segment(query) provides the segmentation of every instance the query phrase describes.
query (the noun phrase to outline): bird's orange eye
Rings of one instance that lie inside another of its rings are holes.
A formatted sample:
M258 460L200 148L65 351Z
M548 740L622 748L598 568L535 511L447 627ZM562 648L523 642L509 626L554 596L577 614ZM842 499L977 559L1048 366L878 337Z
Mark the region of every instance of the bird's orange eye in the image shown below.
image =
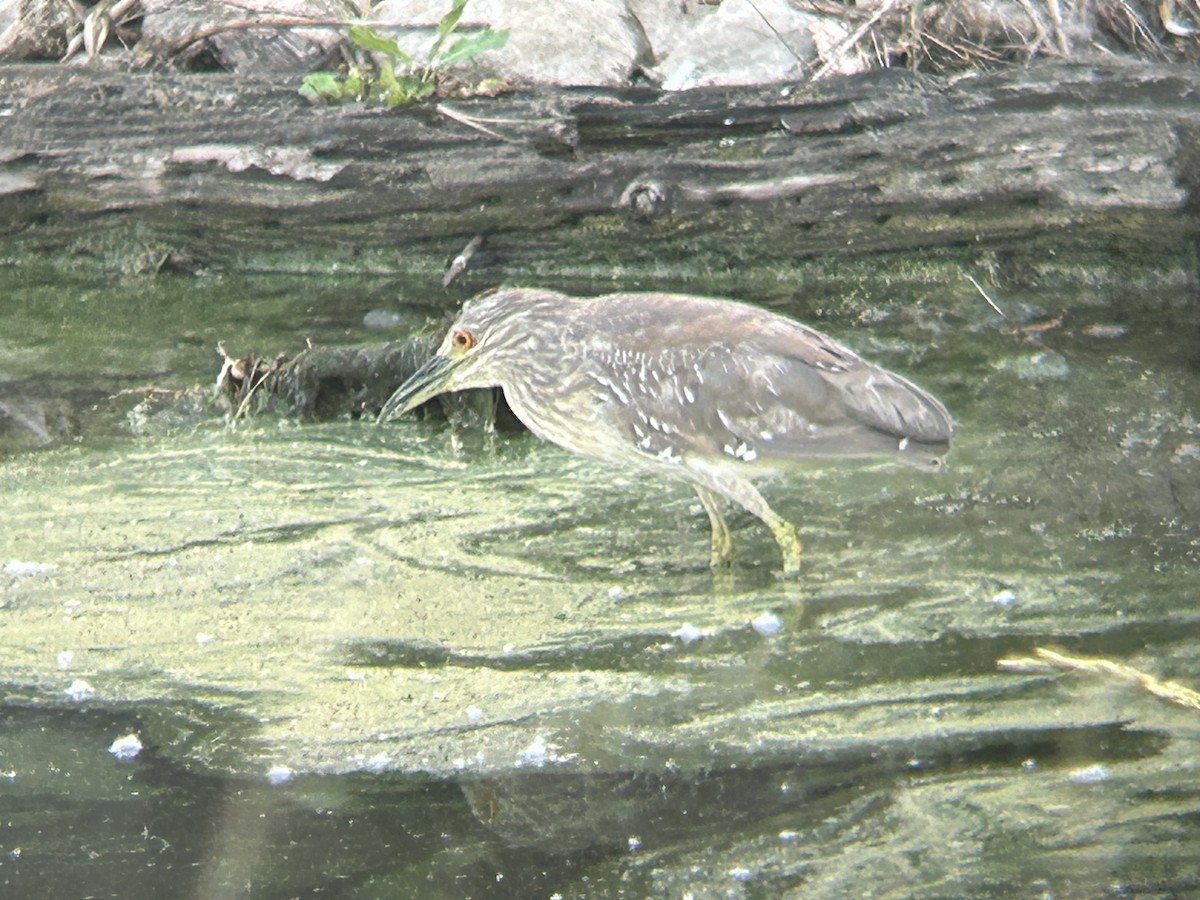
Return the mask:
M465 351L471 349L475 343L475 338L471 332L463 330L458 330L453 333L451 340L452 346L461 351Z

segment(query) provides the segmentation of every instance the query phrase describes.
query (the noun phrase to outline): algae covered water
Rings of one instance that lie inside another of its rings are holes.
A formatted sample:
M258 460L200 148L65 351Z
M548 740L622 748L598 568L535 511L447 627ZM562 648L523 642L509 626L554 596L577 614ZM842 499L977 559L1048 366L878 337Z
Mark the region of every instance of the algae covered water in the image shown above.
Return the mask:
M454 306L462 296L414 291L402 277L334 271L135 277L15 257L0 268L1 439L0 635L0 885L13 896L803 896L1180 895L1200 888L1199 718L1184 689L1200 687L1196 576L1200 537L1200 382L1194 283L1115 274L992 282L962 258L933 254L881 263L818 266L745 276L676 271L665 281L643 273L617 287L732 294L800 317L944 398L959 425L947 472L937 475L855 463L762 485L772 506L800 526L806 553L802 578L783 583L771 534L745 514L731 517L740 555L729 574L708 571L708 520L688 487L579 460L526 434L476 435L418 418L379 428L352 414L315 422L268 411L230 425L209 386L220 365L215 346L267 355L315 344L362 345L403 337ZM521 282L597 294L615 286L578 273L553 284L535 271L512 273Z

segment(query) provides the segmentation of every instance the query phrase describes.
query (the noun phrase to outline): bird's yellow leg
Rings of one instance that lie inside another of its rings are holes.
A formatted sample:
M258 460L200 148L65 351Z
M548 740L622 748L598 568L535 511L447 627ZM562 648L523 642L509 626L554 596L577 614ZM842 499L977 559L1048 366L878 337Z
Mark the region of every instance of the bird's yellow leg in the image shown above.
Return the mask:
M774 512L756 488L748 481L726 471L707 465L703 461L689 460L688 465L701 483L695 485L713 524L713 559L717 559L718 531L716 521L720 518L720 528L724 533L730 555L732 555L732 542L713 495L721 495L737 503L764 522L771 530L782 553L783 577L789 577L798 574L800 570L802 553L800 540L795 526ZM705 491L710 495L706 500Z
M798 575L801 565L802 549L797 530L791 523L771 512L772 519L763 518L766 524L770 527L782 553L783 561L783 577Z
M720 499L709 490L697 484L694 487L710 520L711 530L711 568L718 568L730 565L734 556L734 550L732 538L720 507Z

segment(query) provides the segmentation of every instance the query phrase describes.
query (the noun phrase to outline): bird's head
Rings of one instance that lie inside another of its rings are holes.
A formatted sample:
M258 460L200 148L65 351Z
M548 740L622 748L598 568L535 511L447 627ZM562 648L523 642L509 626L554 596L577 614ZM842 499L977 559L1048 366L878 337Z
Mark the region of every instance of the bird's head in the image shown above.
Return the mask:
M441 393L472 388L503 386L527 364L540 342L546 339L553 315L572 301L560 293L540 290L512 289L497 291L468 301L446 334L436 354L399 387L385 404L377 420L381 423L403 414Z

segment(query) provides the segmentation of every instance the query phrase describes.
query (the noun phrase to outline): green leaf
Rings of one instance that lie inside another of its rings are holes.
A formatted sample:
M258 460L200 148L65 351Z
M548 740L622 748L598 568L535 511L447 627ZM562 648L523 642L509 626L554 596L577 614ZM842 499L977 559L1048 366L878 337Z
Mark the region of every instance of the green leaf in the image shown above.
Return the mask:
M348 35L352 42L365 50L383 53L405 66L411 68L413 64L411 57L399 48L394 40L381 37L371 29L364 26L352 26L349 30Z
M349 66L342 88L343 96L349 98L362 99L370 76L357 66Z
M391 60L385 58L381 61L377 81L378 85L385 91L390 91L398 85L398 80Z
M371 99L381 100L387 103L390 108L409 102L413 91L414 79L408 75L397 75L391 65L386 63L381 68L380 76L371 89Z
M392 107L424 99L436 93L436 68L470 60L484 51L501 48L507 43L508 31L495 31L486 25L475 33L457 40L443 53L443 48L460 23L468 0L451 0L450 10L438 21L435 39L423 66L417 67L409 55L399 48L395 40L384 37L371 28L359 25L348 27L347 36L358 48L380 55L374 58L379 72L352 64L343 76L328 72L311 73L303 81L299 93L311 100L340 101L350 99L385 101Z
M318 71L305 76L299 89L299 93L307 99L334 102L344 99L344 88L334 72Z
M438 29L438 38L444 40L449 33L456 27L462 15L468 0L453 0L451 9L443 17L439 22Z
M482 31L456 41L437 62L438 67L452 65L456 63L468 61L484 52L501 48L506 44L509 33L507 29L496 31L486 26Z
M451 9L442 18L439 22L437 30L437 37L429 52L428 57L430 61L436 58L442 46L449 35L456 27L466 6L467 0L454 0Z
M371 91L371 100L381 100L393 108L401 106L405 103L412 103L430 95L433 90L433 85L413 76L405 76L401 75L394 79L385 89L382 83L373 85Z
M380 92L379 96L392 108L422 99L430 95L434 89L434 85L430 82L411 76L398 76L394 84L389 90Z

